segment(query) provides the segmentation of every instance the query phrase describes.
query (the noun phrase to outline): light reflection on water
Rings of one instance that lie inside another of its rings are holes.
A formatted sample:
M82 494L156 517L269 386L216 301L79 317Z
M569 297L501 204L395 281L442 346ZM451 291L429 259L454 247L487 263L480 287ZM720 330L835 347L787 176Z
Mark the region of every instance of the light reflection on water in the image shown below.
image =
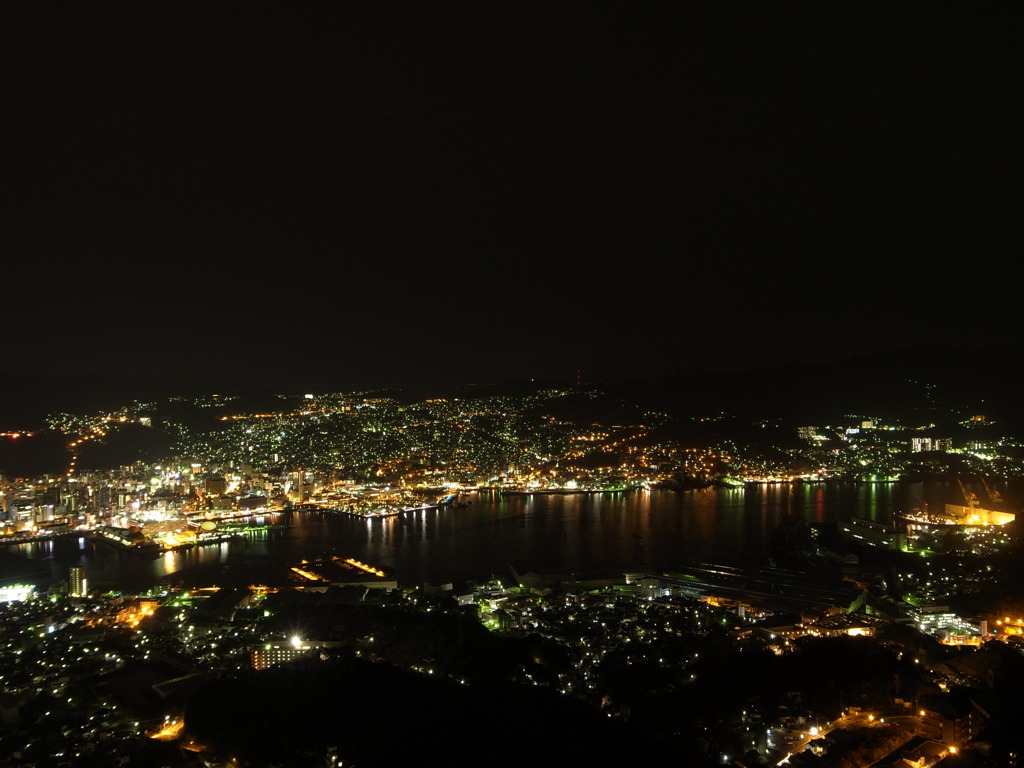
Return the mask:
M609 569L644 566L667 567L684 560L756 565L765 562L772 531L789 514L808 523L825 524L857 516L888 523L900 509L910 509L925 500L939 508L951 497L946 485L913 483L837 483L750 486L746 488L681 492L657 491L599 495L509 496L474 495L470 507L416 511L393 517L373 519L309 512L294 512L289 528L251 534L242 540L168 553L150 559L81 537L2 547L13 555L0 558L0 584L22 575L43 586L66 578L70 565L86 565L90 583L94 588L140 590L162 581L185 584L250 583L272 579L303 558L326 552L393 569L400 581L414 583L429 579L485 578L492 574L507 575L509 562L519 558L536 570Z

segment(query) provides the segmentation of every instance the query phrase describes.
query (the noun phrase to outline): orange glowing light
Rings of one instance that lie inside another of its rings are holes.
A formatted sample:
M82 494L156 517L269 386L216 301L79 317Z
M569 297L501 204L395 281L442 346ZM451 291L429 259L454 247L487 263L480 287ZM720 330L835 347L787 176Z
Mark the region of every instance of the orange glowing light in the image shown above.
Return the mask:
M386 575L383 571L363 563L352 558L347 558L345 562L370 574L380 577L384 577Z

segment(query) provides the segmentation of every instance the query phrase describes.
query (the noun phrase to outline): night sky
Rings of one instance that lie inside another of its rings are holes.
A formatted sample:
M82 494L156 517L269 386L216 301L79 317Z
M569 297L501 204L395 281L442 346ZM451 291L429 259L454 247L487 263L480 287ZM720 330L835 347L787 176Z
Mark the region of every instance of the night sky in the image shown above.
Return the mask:
M361 385L547 377L648 377L679 369L727 370L924 344L988 347L977 363L1008 365L1021 349L1021 47L1011 21L937 9L654 3L27 3L0 9L3 344L0 372L143 373L193 372L256 381L347 381Z

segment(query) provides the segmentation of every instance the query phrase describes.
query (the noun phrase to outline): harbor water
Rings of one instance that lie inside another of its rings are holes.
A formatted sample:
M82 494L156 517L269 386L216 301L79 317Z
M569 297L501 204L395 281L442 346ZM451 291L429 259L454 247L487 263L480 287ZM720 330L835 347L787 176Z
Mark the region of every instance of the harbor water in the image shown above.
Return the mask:
M825 483L757 484L738 488L688 491L639 490L622 493L555 495L503 495L484 492L468 495L469 505L414 511L375 520L321 511L292 511L286 527L258 532L226 542L152 556L139 555L84 536L67 536L49 541L0 546L0 585L19 582L45 587L67 578L69 566L84 564L91 589L141 591L155 585L207 586L283 582L293 564L325 554L349 557L389 570L402 583L476 580L508 575L511 561L520 561L537 572L588 572L643 568L669 568L684 561L756 566L767 562L773 532L787 518L823 528L854 516L889 524L896 513L928 503L939 510L956 488L942 483L909 483L829 482Z

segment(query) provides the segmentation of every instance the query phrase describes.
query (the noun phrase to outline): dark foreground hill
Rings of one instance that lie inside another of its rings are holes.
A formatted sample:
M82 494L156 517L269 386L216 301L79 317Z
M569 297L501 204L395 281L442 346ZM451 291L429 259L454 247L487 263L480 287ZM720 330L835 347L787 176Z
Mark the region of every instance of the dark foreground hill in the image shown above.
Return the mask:
M333 748L345 763L370 768L398 768L414 764L455 768L493 764L515 764L548 767L578 765L625 765L640 759L647 765L705 765L697 755L680 755L656 738L607 717L582 702L544 689L511 685L467 686L402 671L389 665L347 658L328 661L312 660L214 681L194 696L185 713L186 736L221 755L232 755L254 766L303 764Z

